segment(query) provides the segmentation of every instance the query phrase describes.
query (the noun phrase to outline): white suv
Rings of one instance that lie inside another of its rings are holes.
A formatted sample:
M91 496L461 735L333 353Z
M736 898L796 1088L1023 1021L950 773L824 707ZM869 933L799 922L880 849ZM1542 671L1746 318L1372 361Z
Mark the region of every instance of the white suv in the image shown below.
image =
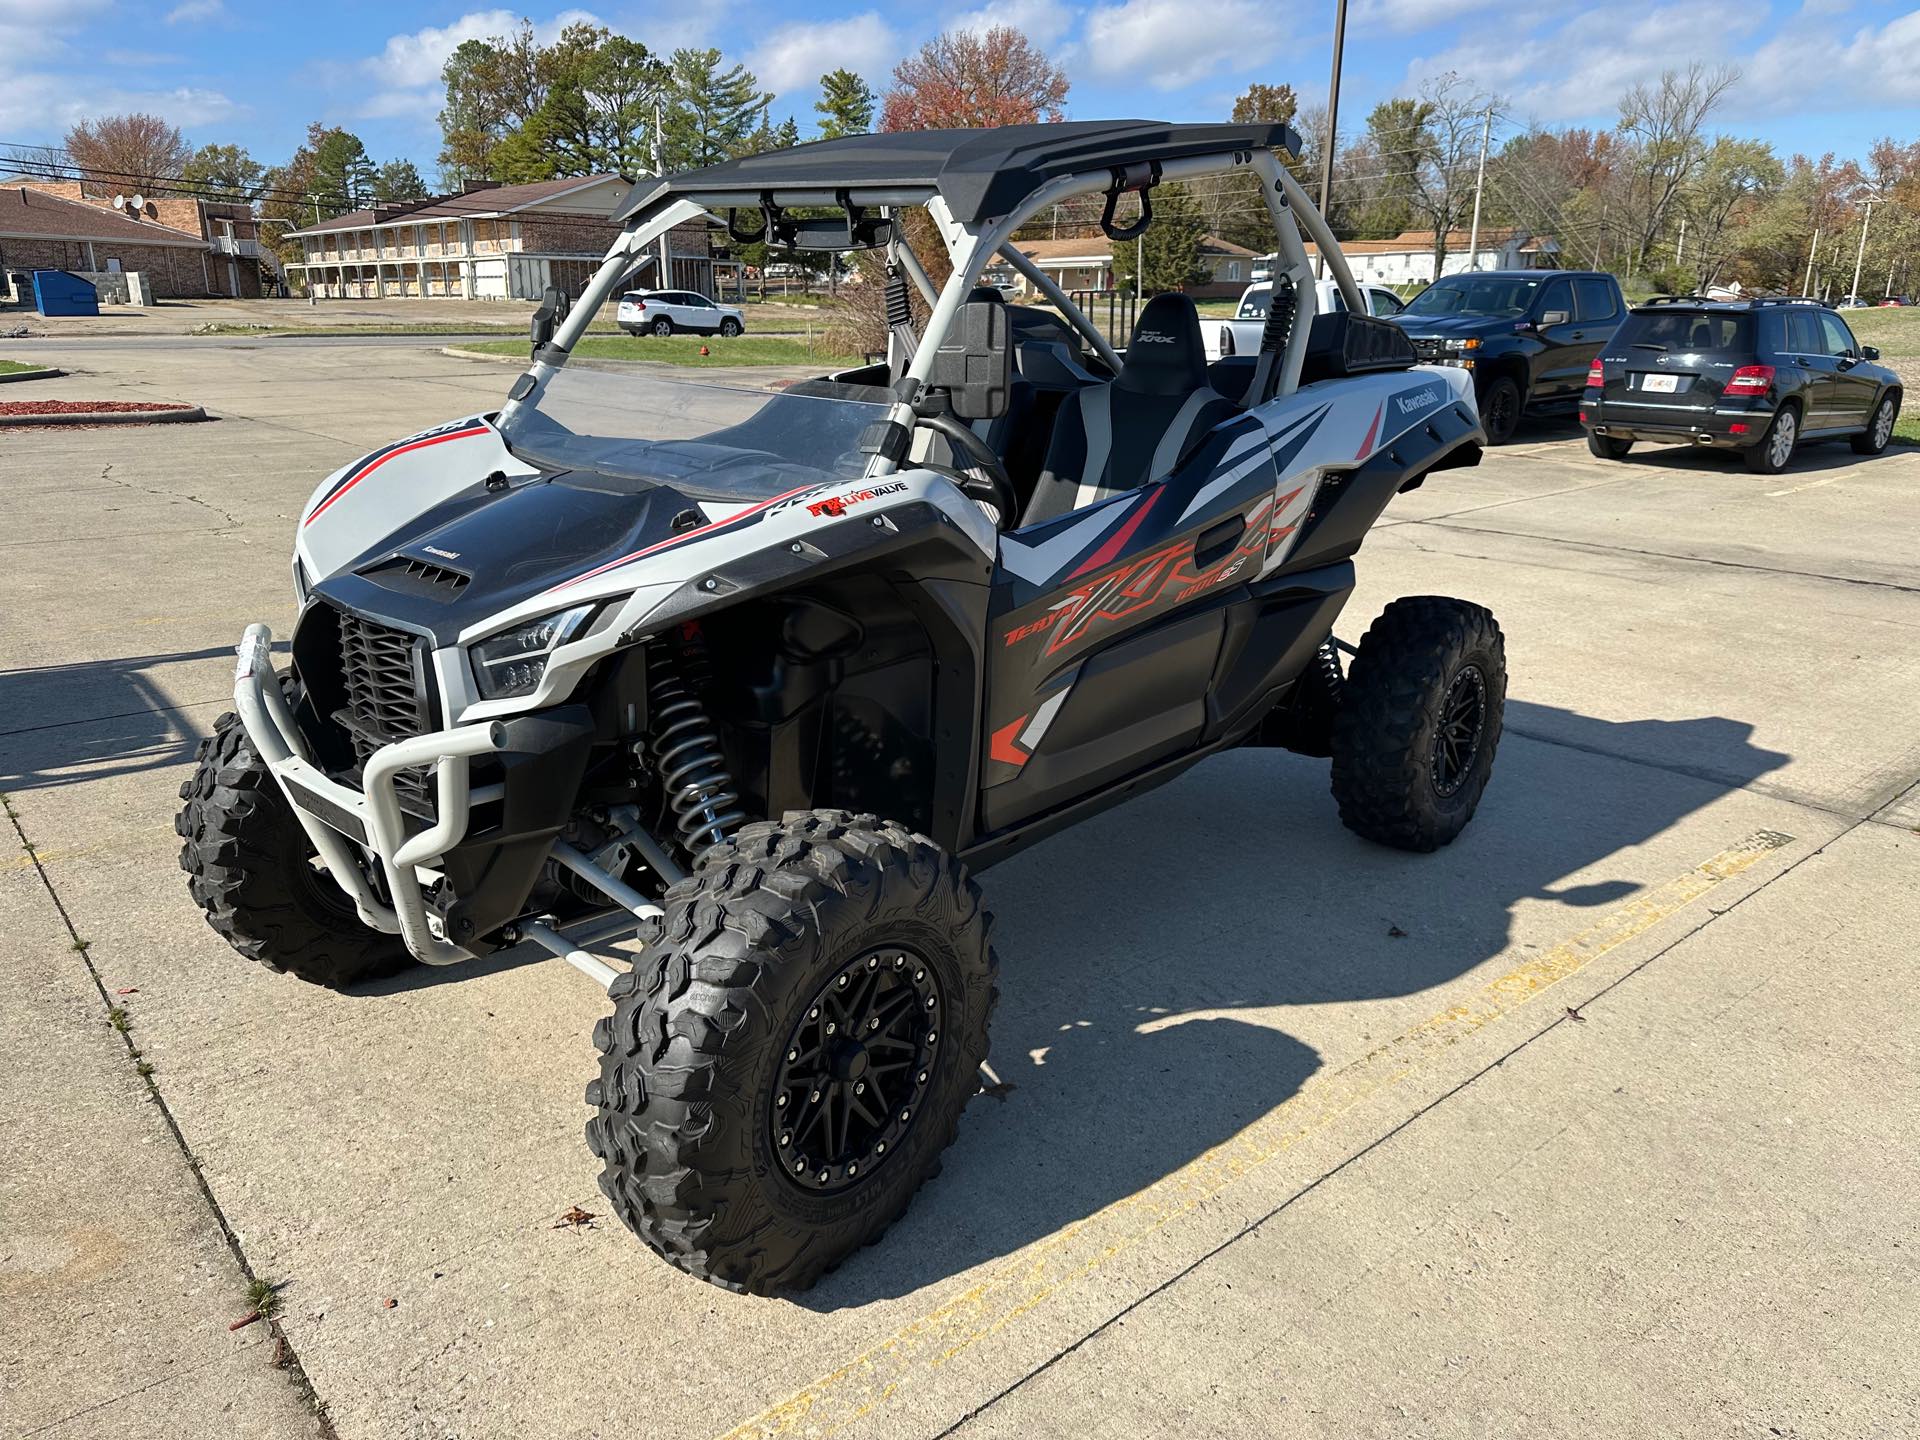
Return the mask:
M665 336L680 331L735 337L744 332L744 316L738 308L719 305L699 293L683 291L637 291L623 294L617 306L616 323L621 330L634 335L645 333Z

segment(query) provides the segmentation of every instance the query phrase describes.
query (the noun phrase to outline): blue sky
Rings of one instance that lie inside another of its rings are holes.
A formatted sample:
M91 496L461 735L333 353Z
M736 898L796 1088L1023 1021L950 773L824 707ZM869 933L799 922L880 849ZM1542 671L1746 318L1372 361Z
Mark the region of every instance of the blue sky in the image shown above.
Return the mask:
M1324 100L1334 0L986 0L983 8L949 11L942 26L902 0L692 0L503 8L397 0L280 7L251 0L0 0L0 142L47 143L82 115L139 107L168 116L195 142L239 142L268 164L283 159L315 118L359 132L376 160L407 157L434 174L439 63L460 39L496 33L524 12L544 34L575 18L593 18L663 51L685 44L714 45L749 64L777 95L774 118L794 113L807 131L818 74L848 64L882 87L895 60L939 28L1008 23L1023 29L1067 67L1073 116L1223 119L1234 95L1253 80L1291 83L1309 104ZM1744 76L1718 125L1771 139L1781 152L1860 154L1880 135L1920 139L1920 8L1890 0L1678 0L1519 16L1511 0L1350 0L1342 131L1358 123L1371 103L1449 69L1505 97L1511 115L1554 123L1610 123L1622 87L1692 58L1740 65Z

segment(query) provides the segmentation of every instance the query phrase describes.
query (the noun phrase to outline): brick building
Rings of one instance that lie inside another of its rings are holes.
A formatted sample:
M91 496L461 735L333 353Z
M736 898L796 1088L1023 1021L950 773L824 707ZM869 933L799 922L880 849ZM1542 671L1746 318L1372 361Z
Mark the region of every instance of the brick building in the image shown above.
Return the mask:
M359 210L289 233L304 252L287 270L324 298L436 297L478 300L539 298L549 284L578 296L619 231L610 217L631 186L617 175L596 175L514 185L483 183L458 194ZM715 264L704 222L689 222L669 235L668 279L654 280L660 258L651 254L636 267L635 285L707 290L715 280Z
M154 298L202 296L211 292L211 257L204 237L164 226L151 219L132 219L108 209L45 192L29 185L0 185L0 277L44 268L87 272L144 272Z
M23 179L7 182L10 186L67 201L144 228L154 244L169 244L182 235L196 239L204 261L196 266L179 261L164 272L165 279L146 265L123 263L124 269L153 273L156 297L216 296L254 298L285 285L278 258L261 239L256 218L249 204L173 196L153 197L125 192L106 194L90 182ZM132 231L116 231L97 239L128 239ZM109 266L85 267L105 271Z

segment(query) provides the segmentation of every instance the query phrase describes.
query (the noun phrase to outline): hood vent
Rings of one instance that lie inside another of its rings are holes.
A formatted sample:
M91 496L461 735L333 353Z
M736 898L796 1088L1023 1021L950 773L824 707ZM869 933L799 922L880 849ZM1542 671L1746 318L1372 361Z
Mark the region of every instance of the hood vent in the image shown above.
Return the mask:
M410 556L399 555L359 572L363 577L384 588L401 593L450 600L459 595L471 581L471 575L433 562Z

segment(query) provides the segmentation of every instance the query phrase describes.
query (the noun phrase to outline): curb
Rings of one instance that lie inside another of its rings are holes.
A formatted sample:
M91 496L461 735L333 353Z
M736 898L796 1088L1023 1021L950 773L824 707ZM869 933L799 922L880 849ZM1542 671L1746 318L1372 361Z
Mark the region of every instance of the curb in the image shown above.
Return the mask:
M517 366L523 368L529 365L532 361L514 356L489 354L449 345L440 347L440 353L451 358Z
M68 373L58 368L49 367L16 372L0 373L0 383L21 382L60 377Z
M94 426L98 425L176 423L205 421L209 418L202 407L194 406L177 410L159 411L143 411L81 412L39 415L0 416L0 429L18 426Z

